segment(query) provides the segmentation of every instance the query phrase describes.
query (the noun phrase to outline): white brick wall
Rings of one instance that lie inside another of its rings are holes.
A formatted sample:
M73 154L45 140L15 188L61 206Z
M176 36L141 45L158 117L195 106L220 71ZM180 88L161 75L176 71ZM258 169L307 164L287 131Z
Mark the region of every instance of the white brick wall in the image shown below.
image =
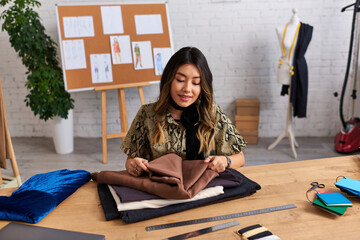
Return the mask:
M281 53L275 32L277 26L286 24L291 17L293 8L297 8L300 20L314 27L313 37L306 54L309 70L308 118L294 120L294 131L296 136L334 136L341 126L338 114L339 100L333 97L333 92L337 91L340 93L345 71L350 33L352 12L341 13L340 9L344 6L353 3L353 1L321 0L295 0L291 1L283 0L271 1L259 0L223 1L201 0L169 0L168 4L174 45L175 50L188 45L199 47L207 57L214 76L215 99L234 120L235 98L258 97L261 103L259 134L263 137L275 137L284 129L288 97L280 96L281 86L276 82L275 75L277 62ZM26 80L25 69L9 43L7 34L0 31L0 68L9 128L12 136L50 136L49 122L45 123L33 115L29 108L25 107L23 100L27 93L24 85ZM99 92L78 92L70 94L75 99L74 120L74 135L81 137L101 137L101 97ZM42 7L38 11L49 35L58 43L58 34L55 13L55 3L71 3L71 0L41 1ZM109 91L107 99L107 109L108 133L120 132L117 91ZM140 105L137 89L126 89L126 95L129 123L132 121ZM158 93L158 83L144 88L144 93L147 103L156 100ZM345 109L347 114L349 103L349 97L346 97ZM360 113L358 99L356 109L358 117ZM88 3L92 1L85 0L80 2Z

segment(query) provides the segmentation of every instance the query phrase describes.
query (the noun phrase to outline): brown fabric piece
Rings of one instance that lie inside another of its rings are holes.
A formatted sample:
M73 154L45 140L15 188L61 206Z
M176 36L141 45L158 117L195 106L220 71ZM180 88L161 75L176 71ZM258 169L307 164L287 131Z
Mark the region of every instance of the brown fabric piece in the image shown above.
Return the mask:
M160 196L160 197L168 199L188 199L194 197L199 192L206 187L211 180L218 176L218 173L208 168L208 163L206 163L202 160L182 160L182 158L175 154L168 154L149 162L149 173L139 177L135 177L131 175L126 171L103 171L91 174L92 178L100 184L109 184L125 186Z
M5 106L3 97L3 93L1 83L1 77L0 79L0 167L3 168L7 169L7 166L6 159L10 158L10 150L9 145L7 141L7 133L8 135L6 118L5 110Z

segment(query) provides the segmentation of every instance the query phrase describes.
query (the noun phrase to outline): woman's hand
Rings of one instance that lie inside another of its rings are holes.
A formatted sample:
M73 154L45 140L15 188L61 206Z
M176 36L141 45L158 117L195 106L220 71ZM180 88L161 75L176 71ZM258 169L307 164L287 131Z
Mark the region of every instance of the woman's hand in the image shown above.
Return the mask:
M205 163L209 163L208 168L209 168L214 171L219 172L217 173L223 172L226 170L228 163L227 158L224 156L208 156L204 161Z
M210 156L205 159L205 162L209 163L208 169L209 168L219 173L225 171L227 167L235 169L242 167L245 165L245 160L244 153L242 152L235 154L228 156L231 160L231 166L228 166L228 162L226 157L224 156Z
M148 165L148 160L141 158L135 157L137 158L128 158L125 165L125 166L128 173L133 176L140 176L144 171L147 172L149 171L147 167Z

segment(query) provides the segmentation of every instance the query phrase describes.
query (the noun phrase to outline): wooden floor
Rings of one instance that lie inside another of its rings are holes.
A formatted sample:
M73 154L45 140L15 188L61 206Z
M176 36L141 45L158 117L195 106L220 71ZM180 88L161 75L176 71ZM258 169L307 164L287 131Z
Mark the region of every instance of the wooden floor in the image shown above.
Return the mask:
M83 169L91 172L105 170L121 170L125 169L125 164L126 156L120 149L121 139L114 139L108 140L108 164L102 164L102 143L101 138L74 138L74 153L61 155L55 153L53 142L51 138L18 138L16 137L12 139L21 177L23 182L35 174L47 172L66 168L72 170L79 169ZM334 149L333 138L328 137L302 138L297 138L299 145L297 149L298 158L294 160L288 139L284 139L271 151L267 150L268 145L274 142L276 138L260 138L258 145L248 145L244 151L246 159L246 166L259 165L300 160L304 160L333 157L345 155L337 153ZM7 175L12 176L11 167L7 170L1 169L2 173Z

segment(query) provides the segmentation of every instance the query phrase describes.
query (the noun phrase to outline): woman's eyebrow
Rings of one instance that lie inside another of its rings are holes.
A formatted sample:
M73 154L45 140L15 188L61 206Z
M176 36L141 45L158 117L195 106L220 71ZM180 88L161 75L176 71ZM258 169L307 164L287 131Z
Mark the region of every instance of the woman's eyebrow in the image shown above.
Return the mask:
M180 72L175 73L184 77L188 77L186 75ZM193 77L193 79L201 78L199 77L201 76L197 76Z

